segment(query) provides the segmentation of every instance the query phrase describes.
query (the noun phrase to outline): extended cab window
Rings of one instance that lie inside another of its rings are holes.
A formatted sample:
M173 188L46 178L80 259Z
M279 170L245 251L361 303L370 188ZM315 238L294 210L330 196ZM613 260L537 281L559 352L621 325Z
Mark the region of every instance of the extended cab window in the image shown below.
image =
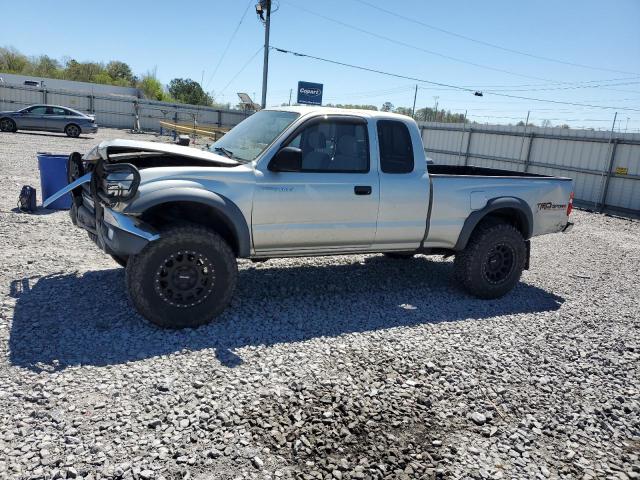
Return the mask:
M302 171L319 172L365 173L369 171L369 153L367 129L365 124L341 120L334 121L330 120L315 123L301 131L288 145L302 149Z
M413 172L414 167L414 158L410 134L407 126L403 122L386 120L377 121L377 131L378 135L381 169L382 173L400 174Z

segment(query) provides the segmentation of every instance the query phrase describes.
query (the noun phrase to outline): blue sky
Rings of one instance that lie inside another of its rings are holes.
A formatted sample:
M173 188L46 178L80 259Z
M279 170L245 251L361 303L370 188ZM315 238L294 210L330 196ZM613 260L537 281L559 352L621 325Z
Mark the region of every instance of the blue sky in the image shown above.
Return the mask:
M417 108L438 102L439 107L462 113L467 110L471 120L493 123L514 123L526 116L528 109L535 124L547 118L556 124L610 128L615 110L547 103L492 95L488 91L511 95L605 106L620 107L618 129L640 130L640 0L597 1L579 0L522 2L513 0L444 2L409 0L365 0L371 4L435 27L510 49L597 68L586 68L533 58L463 39L391 15L356 0L273 0L279 6L272 18L271 45L304 53L441 83L466 86L486 92L484 97L420 83ZM128 62L137 74L156 69L158 77L165 83L176 77L202 78L218 101L237 103L236 92L245 91L259 100L261 90L263 29L254 12L255 0L193 0L176 7L176 2L111 0L104 2L34 0L12 3L11 9L4 8L0 45L12 45L24 53L100 61L119 59ZM324 103L367 103L379 106L387 100L398 106L412 106L415 82L347 68L271 51L268 104L275 105L288 101L290 91L301 80L324 83ZM215 76L211 77L225 47L248 5L248 11Z

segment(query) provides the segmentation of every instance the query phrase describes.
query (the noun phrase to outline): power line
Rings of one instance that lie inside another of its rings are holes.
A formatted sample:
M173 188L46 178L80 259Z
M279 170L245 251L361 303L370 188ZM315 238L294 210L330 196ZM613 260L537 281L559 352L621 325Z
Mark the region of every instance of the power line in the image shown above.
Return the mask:
M249 0L249 1L240 19L227 43L219 60L215 67L213 72L210 77L204 89L206 90L210 84L218 70L229 49L229 48L235 37L249 9L253 2L253 0Z
M354 0L367 6L412 23L452 36L493 48L512 53L551 62L588 69L636 75L637 73L583 64L553 58L522 51L506 47L470 37L465 35L450 31L421 21L414 18L408 17L395 12L373 4L365 0Z
M281 53L291 54L296 56L309 58L324 62L384 75L399 78L415 81L448 88L455 90L464 91L474 93L474 90L464 87L432 81L414 77L397 74L376 69L370 68L310 55L271 46L271 48ZM492 91L487 93L489 95L540 102L569 105L595 108L634 111L640 111L640 109L621 107L594 105L546 99L541 99L537 98L514 95Z
M240 69L231 79L220 92L220 94L224 93L229 86L245 69L263 49L265 47L261 46L260 46L258 50L250 57Z
M324 15L313 11L301 6L286 1L287 4L310 14L345 27L392 43L446 59L480 68L516 76L538 80L554 82L546 78L517 73L511 71L485 65L462 59L424 48L385 36L347 23Z

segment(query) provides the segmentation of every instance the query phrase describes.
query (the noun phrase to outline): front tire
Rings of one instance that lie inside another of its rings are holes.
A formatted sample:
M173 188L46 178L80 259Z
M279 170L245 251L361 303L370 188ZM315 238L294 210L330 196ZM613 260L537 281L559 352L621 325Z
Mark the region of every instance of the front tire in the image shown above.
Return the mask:
M165 230L159 239L150 243L137 255L129 257L126 269L126 283L130 299L139 313L153 323L164 328L194 328L208 323L221 313L231 300L237 281L237 264L235 256L228 244L216 233L199 226L181 226Z
M80 136L81 132L81 131L80 127L74 124L70 124L66 126L64 131L67 136L72 138L76 138Z
M12 119L8 118L3 118L1 119L0 120L0 131L7 132L16 132L17 128L16 124Z
M525 264L526 256L526 245L521 233L512 225L501 222L486 221L480 224L472 235L465 249L457 253L454 262L454 275L466 291L477 297L485 299L493 299L501 297L513 289L518 282Z

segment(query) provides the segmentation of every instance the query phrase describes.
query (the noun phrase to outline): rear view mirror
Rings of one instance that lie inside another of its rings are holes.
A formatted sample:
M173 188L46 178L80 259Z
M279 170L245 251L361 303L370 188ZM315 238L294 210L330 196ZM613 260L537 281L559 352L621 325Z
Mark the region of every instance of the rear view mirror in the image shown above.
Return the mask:
M275 172L291 172L300 171L302 167L302 150L294 147L284 147L278 151L269 164L268 170Z

